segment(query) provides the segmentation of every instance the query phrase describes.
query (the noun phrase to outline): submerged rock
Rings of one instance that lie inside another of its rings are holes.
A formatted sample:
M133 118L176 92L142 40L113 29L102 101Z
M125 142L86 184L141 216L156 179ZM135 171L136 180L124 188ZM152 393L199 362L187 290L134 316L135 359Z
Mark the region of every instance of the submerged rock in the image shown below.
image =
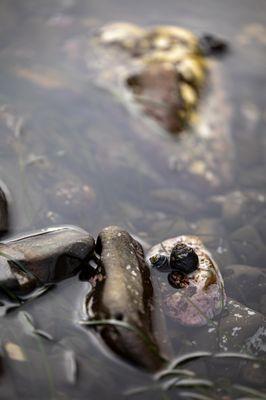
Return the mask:
M94 250L94 240L92 236L85 231L77 227L71 226L59 226L25 234L3 241L0 245L0 282L3 289L19 295L24 295L39 286L46 284L58 282L74 275L81 267L83 262L90 258Z
M243 264L255 265L259 267L265 267L265 256L266 246L259 233L256 228L249 224L247 224L236 230L229 236L229 239L233 250L237 256Z
M96 250L100 256L100 263L103 277L97 281L96 285L87 300L87 308L89 317L97 322L111 320L109 324L98 326L101 336L107 345L116 353L135 364L150 370L155 370L161 367L164 362L155 338L153 322L153 289L149 269L145 262L142 246L124 230L115 226L111 226L104 229L98 236ZM126 326L120 326L111 322L115 320Z
M139 112L148 118L143 118L144 127L139 127L139 119L134 122L134 130L141 138L148 142L157 164L161 162L167 163L169 168L178 172L180 180L195 191L199 188L215 190L222 185L229 186L233 180L233 168L234 153L230 131L231 109L224 92L222 79L218 64L213 59L210 63L202 50L199 38L186 29L172 26L160 26L143 29L136 25L123 23L105 25L88 44L86 60L90 75L98 85L116 94L121 101L134 115ZM159 134L166 130L180 135L170 138L177 141L174 147L172 140L162 142L162 138Z
M220 314L226 301L226 297L224 289L223 280L217 265L209 253L198 238L194 236L186 236L184 235L166 240L151 248L146 257L147 261L152 268L154 279L158 280L160 293L166 314L182 325L187 326L201 326L205 325L216 316ZM173 252L177 245L181 245L182 243L186 249L190 247L190 252L186 251L184 253L189 264L190 268L178 274L177 272L171 272L168 278L170 284L175 290L171 288L165 278L165 275L158 272L153 267L153 261L158 255L167 257L171 268Z
M227 305L224 314L219 322L216 333L219 332L219 346L221 350L228 351L239 351L244 349L249 353L255 355L260 355L265 354L266 349L264 344L266 333L266 324L263 315L251 309L232 299L228 299Z
M6 190L4 187L4 186L1 182L0 184L0 235L8 230L8 204Z
M201 90L205 83L208 69L207 55L214 54L217 49L222 47L223 42L210 35L200 38L184 28L173 26L158 26L145 29L129 23L112 23L102 27L93 43L97 46L90 50L95 52L95 59L88 59L88 65L100 69L104 67L109 68L101 74L102 79L108 87L117 83L120 88L125 84L132 92L135 101L146 115L157 121L163 128L171 132L180 132L193 121L199 101ZM94 64L99 56L98 65ZM114 64L111 72L110 63Z
M228 295L241 303L258 311L263 314L263 303L262 305L263 296L266 292L266 274L265 270L259 268L254 266L242 265L230 265L224 268L224 276L225 288Z
M261 192L257 191L246 191L236 191L230 192L224 196L220 196L212 198L211 202L216 203L221 209L221 215L222 219L229 228L234 229L240 227L265 208L265 203L266 201L264 191Z
M121 75L132 93L135 101L140 105L144 113L155 120L165 129L171 132L178 132L183 130L191 121L199 100L199 93L206 76L206 69L205 56L201 50L198 38L191 32L180 27L168 26L160 26L148 29L144 29L132 24L116 23L104 26L100 31L98 39L101 45L109 45L111 54L117 50L117 56L123 66L117 73Z

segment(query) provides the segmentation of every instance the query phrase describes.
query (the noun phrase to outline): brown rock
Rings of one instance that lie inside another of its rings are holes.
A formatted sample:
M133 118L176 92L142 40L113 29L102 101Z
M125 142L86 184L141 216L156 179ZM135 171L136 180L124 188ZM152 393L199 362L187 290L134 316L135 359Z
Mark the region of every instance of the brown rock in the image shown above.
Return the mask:
M94 240L92 236L85 231L76 227L60 226L30 233L4 241L0 245L0 278L1 286L19 295L28 293L37 286L50 283L58 282L75 274L81 268L82 262L90 258L94 249Z

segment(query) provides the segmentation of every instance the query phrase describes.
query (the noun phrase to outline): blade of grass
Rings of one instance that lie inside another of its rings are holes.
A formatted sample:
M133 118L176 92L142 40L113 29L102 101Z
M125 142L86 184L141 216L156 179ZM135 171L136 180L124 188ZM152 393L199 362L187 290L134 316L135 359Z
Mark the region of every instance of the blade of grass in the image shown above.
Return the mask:
M262 400L265 400L266 398L266 393L261 392L252 388L247 387L242 385L236 385L238 384L232 386L239 391L243 392L244 393L249 394L258 398Z
M181 375L190 377L194 377L195 375L195 373L193 371L185 369L174 369L170 370L164 370L156 374L155 377L156 380L160 380L166 378Z
M190 378L192 379L182 379L177 381L174 385L176 387L186 387L191 386L195 387L197 386L212 387L214 386L213 382L209 381L211 380L203 379L194 379Z
M190 400L216 400L212 397L211 397L198 393L193 392L189 392L185 391L187 392L180 392L179 395L181 397L188 398Z
M212 353L211 352L203 351L199 351L191 353L187 354L184 354L174 359L169 365L168 369L170 370L174 369L179 365L181 365L194 360L205 357L211 357L212 355Z

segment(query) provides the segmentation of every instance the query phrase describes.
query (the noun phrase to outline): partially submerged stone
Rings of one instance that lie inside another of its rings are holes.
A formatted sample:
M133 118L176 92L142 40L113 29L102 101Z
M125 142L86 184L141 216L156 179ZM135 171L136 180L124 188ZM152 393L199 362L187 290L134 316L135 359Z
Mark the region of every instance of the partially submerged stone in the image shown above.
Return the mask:
M220 339L219 344L220 349L226 351L239 351L244 350L249 353L255 355L265 355L266 349L265 343L266 333L266 322L262 314L253 310L234 300L229 298L227 304L224 314L219 322L217 329L218 330Z
M8 230L8 208L7 191L4 184L0 182L0 235Z
M77 227L71 226L61 226L32 232L3 241L0 245L0 283L2 288L18 295L24 295L39 286L51 283L55 283L72 276L81 268L83 262L89 259L93 253L94 249L94 240L92 236L85 231Z
M154 279L158 280L159 284L160 295L164 306L165 313L180 324L186 326L202 326L208 324L208 322L221 313L226 301L223 280L218 267L211 255L203 245L199 238L192 236L187 236L183 235L166 240L151 248L147 255L146 259L151 268ZM171 254L176 245L181 243L191 248L198 258L198 265L196 269L193 267L191 273L175 274L174 279L179 285L173 285L173 279L166 279L166 274L158 272L154 266L154 259L159 256L167 258L169 265L170 277L172 278L173 275L171 263Z
M264 314L263 305L263 297L266 292L266 272L264 269L256 267L257 266L241 265L236 264L226 266L224 270L224 275L225 289L227 293L230 297L251 308Z
M149 269L145 262L142 246L124 230L115 226L106 227L99 235L97 241L96 250L100 257L100 264L102 271L102 279L98 279L95 287L87 300L87 309L90 318L96 321L106 320L117 321L126 324L126 326L119 326L114 323L99 326L100 334L108 346L116 353L135 364L150 370L157 370L164 362L154 335L153 316L153 289Z

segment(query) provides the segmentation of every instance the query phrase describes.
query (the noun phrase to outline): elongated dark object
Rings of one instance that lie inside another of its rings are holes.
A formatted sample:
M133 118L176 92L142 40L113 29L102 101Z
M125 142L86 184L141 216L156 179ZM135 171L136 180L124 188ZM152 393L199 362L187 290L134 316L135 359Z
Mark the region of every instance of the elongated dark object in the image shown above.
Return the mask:
M95 288L87 300L87 309L90 317L95 321L99 321L99 331L106 344L116 353L135 364L150 370L158 370L163 364L164 360L160 352L153 330L153 290L148 266L146 265L141 245L124 230L115 226L111 226L104 229L98 236L96 250L100 256L100 265L103 275L103 279L97 281ZM121 321L121 325L113 323L100 324L102 320Z
M2 182L0 182L0 235L4 233L8 230L8 207L7 194L8 196L7 190Z

